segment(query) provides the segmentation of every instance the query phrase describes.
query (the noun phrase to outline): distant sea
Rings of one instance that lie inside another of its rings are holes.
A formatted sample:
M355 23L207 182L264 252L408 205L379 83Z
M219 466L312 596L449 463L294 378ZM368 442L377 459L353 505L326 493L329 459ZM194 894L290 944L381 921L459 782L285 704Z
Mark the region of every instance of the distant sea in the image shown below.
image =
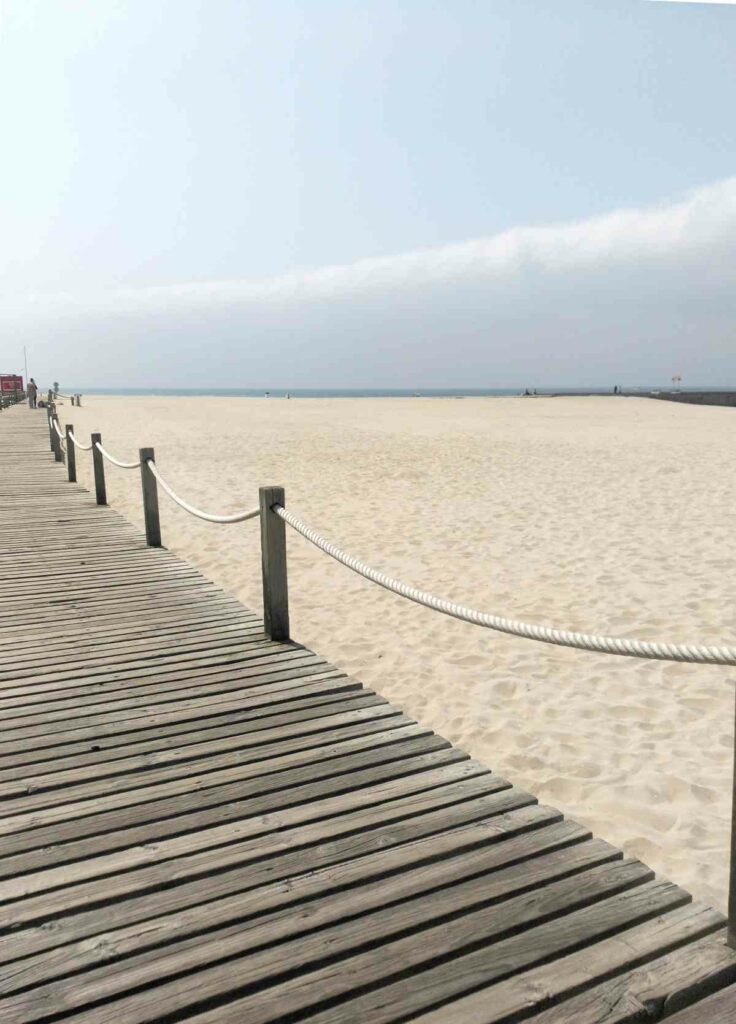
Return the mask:
M117 396L248 397L284 397L288 394L291 398L356 398L461 397L510 396L524 394L525 386L513 388L437 388L395 389L386 388L360 389L320 388L315 389L255 388L117 388L89 387L85 389L64 385L61 390L67 392ZM613 393L613 386L537 388L536 393L540 395L589 394L609 395ZM671 391L671 387L624 387L625 393L648 392L654 390ZM725 390L721 387L681 387L682 391L695 390L700 391Z
M262 397L267 394L273 397L285 397L287 394L294 398L335 398L412 397L416 396L434 397L489 396L518 395L523 389L391 389L348 389L328 388L312 389L296 388L292 389L276 388L269 389L237 388L90 388L86 389L86 394L133 396L184 396L237 397Z

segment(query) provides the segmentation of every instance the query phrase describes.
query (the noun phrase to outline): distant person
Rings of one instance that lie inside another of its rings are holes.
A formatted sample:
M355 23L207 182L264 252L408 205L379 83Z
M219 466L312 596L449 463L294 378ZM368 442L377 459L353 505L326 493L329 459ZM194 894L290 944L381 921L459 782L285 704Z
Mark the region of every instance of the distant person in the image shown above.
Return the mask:
M33 409L37 408L37 386L33 378L30 378L27 387L27 392L29 408Z

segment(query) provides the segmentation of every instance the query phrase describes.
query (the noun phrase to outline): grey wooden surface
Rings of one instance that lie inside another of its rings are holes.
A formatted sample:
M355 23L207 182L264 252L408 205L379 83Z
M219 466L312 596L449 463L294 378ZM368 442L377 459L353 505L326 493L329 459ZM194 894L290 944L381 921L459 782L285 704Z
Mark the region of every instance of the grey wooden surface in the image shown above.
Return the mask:
M153 448L147 447L139 449L139 455L145 530L148 546L161 547L161 539L157 481L148 466L148 461L155 462L155 453Z
M0 427L0 1024L60 1021L120 1024L173 1021L250 1024L280 1021L457 1024L534 1020L544 1024L735 1020L736 954L725 946L725 919L651 871L493 772L296 642L272 642L258 618L169 551L153 547L123 518L68 479L49 449L45 417L22 405L5 411Z

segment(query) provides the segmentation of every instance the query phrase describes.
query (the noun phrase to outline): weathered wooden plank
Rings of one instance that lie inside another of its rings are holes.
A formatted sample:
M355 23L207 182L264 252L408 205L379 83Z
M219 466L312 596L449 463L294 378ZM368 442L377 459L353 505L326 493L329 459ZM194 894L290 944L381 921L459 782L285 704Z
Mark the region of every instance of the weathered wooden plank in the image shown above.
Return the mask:
M537 1024L624 1024L660 1018L665 1008L675 1008L682 997L700 997L736 978L736 963L725 943L724 919L717 911L692 903L563 957L434 1009L414 1019L416 1024L441 1024L451 1018L454 1024L500 1024L525 1019L533 1009Z
M130 723L153 722L155 718L167 718L167 705L176 709L170 713L180 715L189 710L213 708L215 704L229 705L233 703L232 690L226 688L219 694L214 686L206 698L199 697L179 700L168 705L165 701L158 705L137 705L122 709L106 706L98 706L99 713L95 715L89 707L89 714L73 718L48 712L44 715L32 716L15 720L13 728L0 732L0 742L9 750L13 749L10 741L20 738L20 743L47 738L51 742L59 742L58 736L67 734L71 722L75 722L73 732L79 734L86 730L97 731L125 723L132 729L136 726ZM242 683L240 690L248 691L248 680L253 680L253 691L265 694L267 686L272 688L271 692L289 688L289 682L307 674L338 674L338 670L332 669L315 656L303 655L299 652L283 651L276 660L262 660L253 665L237 664L238 678ZM283 685L277 686L278 679L288 680ZM243 701L252 695L245 692Z
M278 656L239 663L231 670L233 678L222 672L196 672L196 666L187 666L185 670L157 685L146 683L139 687L127 686L120 690L113 688L91 692L98 700L85 702L80 697L50 703L51 710L39 711L36 724L45 725L44 734L58 730L58 723L67 724L71 718L84 724L91 718L109 715L112 721L135 718L139 709L153 711L162 705L180 706L183 701L207 697L211 705L222 699L233 699L235 693L242 693L244 697L287 689L289 684L278 685L274 677L287 671L294 674L287 677L297 679L299 670L312 670L309 674L321 673L333 671L319 659L307 654L285 658L284 652L277 652ZM34 718L35 704L25 704L7 711L7 723L9 727L18 721L20 730L32 725L27 719Z
M702 1001L667 1018L670 1024L736 1024L736 984L714 994Z
M219 870L202 871L191 880L176 878L176 884L139 895L135 893L102 908L72 912L56 919L53 929L33 925L0 937L0 958L8 962L105 932L181 915L188 907L196 919L208 904L247 893L248 906L255 914L300 900L300 888L292 888L292 882L303 874L317 878L317 872L355 861L365 882L402 870L404 866L424 864L465 849L499 843L504 847L499 864L520 863L535 856L589 839L591 835L574 823L562 822L560 812L531 803L515 789L499 789L488 775L485 788L476 780L472 794L464 781L422 795L419 815L389 816L385 804L337 820L337 829L329 822L319 822L285 834L285 843L277 836L245 843L236 849L237 856ZM526 835L526 846L506 846Z
M39 683L23 678L17 681L20 685L6 684L0 687L0 708L8 722L38 710L32 706L39 703L46 713L61 711L79 706L93 707L87 700L104 684L107 699L127 691L135 694L162 691L148 680L165 668L169 677L171 665L182 672L182 678L208 666L236 665L246 663L263 664L285 656L302 658L325 665L324 660L301 647L284 648L258 633L249 636L238 634L210 640L176 643L176 656L169 656L163 651L154 649L151 654L132 652L129 658L110 659L93 656L81 661L77 674L71 669L50 677L48 672L39 673ZM133 685L138 678L147 682ZM72 698L82 696L81 702Z
M266 637L259 622L246 623L235 619L211 619L203 622L194 622L188 630L186 623L171 624L155 631L151 626L148 631L139 627L118 639L111 635L106 643L101 641L99 636L83 638L85 642L49 637L44 640L43 647L29 650L24 658L22 668L17 672L9 666L2 669L1 675L3 700L17 692L36 692L44 689L35 683L33 675L44 668L50 659L86 666L94 659L115 659L122 661L136 657L140 653L153 658L166 656L164 651L169 644L176 644L177 649L187 649L207 643L242 638L245 642L265 641ZM12 652L12 647L0 652L4 658Z
M95 747L107 750L137 742L147 742L152 738L180 736L210 725L230 725L235 722L260 717L259 713L288 713L290 708L303 706L299 702L315 696L331 696L344 692L363 693L362 685L332 669L326 673L308 668L283 672L283 678L298 683L283 690L277 688L281 674L273 674L274 687L261 689L254 695L209 705L203 708L199 706L158 711L154 714L116 722L101 722L75 728L72 722L66 732L57 732L34 739L33 748L23 738L14 743L4 742L0 766L28 763L63 755L93 751Z
M77 848L85 835L94 836L94 848L131 845L129 832L134 826L144 833L131 838L133 842L147 842L155 835L172 835L196 825L203 828L212 821L236 820L250 816L249 801L258 799L261 810L302 803L372 783L375 778L396 777L422 768L433 751L448 751L449 743L413 723L384 735L347 741L347 753L323 760L287 754L287 763L271 772L263 762L197 774L149 786L144 785L71 803L61 803L26 813L1 818L0 863L19 850L36 848L54 841L65 845L63 850L46 851L39 859L41 866L55 862L57 852L72 856L67 845ZM429 759L431 765L458 760L458 752L450 751L447 758ZM33 857L28 858L26 869L33 870Z
M4 413L0 443L6 486L0 494L0 963L0 1021L60 1019L117 1024L167 1017L215 1022L299 1019L377 1023L421 1017L466 1024L475 1019L614 1024L699 1000L731 982L736 955L707 935L723 922L715 912L685 905L688 896L636 864L476 763L308 650L267 640L262 622L170 552L149 546L123 518L65 479L43 440L43 421L17 408ZM44 566L44 574L26 574L30 558Z
M352 863L329 873L321 872L318 881L331 887L327 895L253 918L249 899L245 921L243 900L216 907L206 906L196 918L197 929L210 925L206 944L198 935L162 944L162 933L156 929L156 946L138 955L128 956L123 963L107 963L80 976L78 966L67 960L67 967L76 970L73 978L43 986L47 978L42 967L31 974L23 961L10 976L15 987L34 985L33 991L10 1000L0 1000L0 1020L33 1022L49 1003L65 1011L78 1009L88 1003L111 998L178 974L208 967L213 959L241 956L303 935L306 948L310 933L342 923L339 937L360 946L382 932L384 938L407 931L407 917L423 923L430 914L432 919L497 903L580 874L583 889L589 870L619 858L617 850L600 841L592 841L534 858L514 868L498 868L498 848L485 848L363 885L359 865ZM316 896L314 877L293 880L306 894ZM117 950L124 937L107 935L103 938ZM223 913L235 916L235 922L216 928ZM265 961L275 954L261 955Z
M113 581L117 584L135 586L140 580L155 579L169 580L192 578L198 575L197 570L178 561L169 561L147 566L144 559L123 563L118 559L92 564L78 558L69 559L55 567L44 568L43 577L22 576L20 567L13 573L4 561L1 591L3 602L17 594L24 597L32 597L44 593L44 583L64 582L71 592L83 593L91 590L102 582ZM66 574L74 570L74 578L70 581Z
M113 614L97 616L92 623L80 617L69 616L65 631L57 618L49 623L35 622L3 629L2 642L4 650L8 653L17 652L18 636L30 644L49 638L55 647L60 641L67 645L73 645L76 641L85 646L104 644L108 635L115 641L121 637L138 634L145 637L158 627L187 630L191 624L210 621L237 622L243 621L247 625L250 620L232 607L228 601L213 598L212 602L200 600L189 603L174 602L170 604L164 602L150 607L134 609L126 614Z
M0 885L0 901L11 900L0 911L0 927L11 927L90 905L103 904L130 894L151 892L163 885L220 870L249 858L248 840L256 840L250 859L259 859L270 846L269 833L277 834L271 848L285 852L290 844L308 845L309 837L319 833L322 839L348 831L362 821L390 821L421 813L428 805L435 807L439 801L457 802L457 789L438 796L434 790L462 781L472 783L464 792L477 796L509 786L483 769L467 761L405 776L320 801L162 841L154 847L134 847L89 861L40 872ZM514 792L514 807L535 801L528 794ZM312 831L308 826L329 820Z
M126 640L141 647L154 643L158 637L162 639L177 635L186 636L209 630L234 631L240 630L249 631L263 629L257 620L249 619L234 612L223 612L215 608L203 611L194 609L189 615L178 610L168 616L162 612L159 623L150 621L141 613L138 619L133 619L114 626L108 623L100 626L94 631L83 630L78 622L73 622L73 628L70 632L42 628L30 629L22 635L29 640L42 640L43 646L32 646L28 652L29 661L25 664L43 663L45 657L55 657L58 651L60 659L76 650L81 654L92 653L108 645L123 648ZM0 652L4 658L18 648L12 639L4 638Z
M89 813L101 800L107 810L125 806L128 792L131 802L138 800L134 790L144 790L148 799L157 799L183 786L185 791L188 779L192 790L223 781L254 775L265 775L280 771L283 764L305 759L309 763L330 759L333 750L343 750L343 742L375 734L374 743L391 742L385 734L390 732L394 742L402 735L435 736L430 729L418 725L389 706L379 704L365 708L347 720L354 723L347 728L324 723L316 736L299 736L294 740L284 739L281 728L271 732L279 737L277 742L263 745L259 736L252 737L249 746L242 742L218 754L207 749L198 757L183 756L159 768L150 767L118 773L115 782L91 775L74 785L65 785L62 781L39 793L34 786L16 784L2 810L3 835L21 831L27 815L34 828L45 813L55 817L54 811L64 806L67 817ZM61 793L53 792L60 787Z
M201 1020L262 1022L295 1013L383 980L388 975L405 974L410 966L424 964L482 941L488 945L521 930L524 938L538 930L534 927L551 916L564 915L556 920L562 935L576 909L594 907L600 917L621 918L621 906L636 914L634 896L639 895L638 906L648 901L650 914L674 901L673 892L657 891L658 883L646 882L651 873L636 862L621 861L597 867L516 896L482 901L482 879L468 883L471 903L467 908L452 899L453 890L443 889L291 939L241 957L195 971L131 995L124 996L76 1015L77 1022L136 1024L153 1017L193 1010L254 988L256 992L202 1013ZM406 1008L420 1001L421 991L404 983ZM91 1000L97 995L93 984L87 991L81 978L78 989ZM357 1014L350 1021L370 1021L374 1017Z
M159 675L164 667L174 671L180 667L217 665L222 666L257 659L273 658L306 657L327 664L323 659L299 645L281 645L268 640L264 644L257 641L252 644L243 643L239 638L234 638L222 649L185 651L179 654L178 648L165 658L145 658L135 659L116 668L114 664L92 665L80 668L77 677L68 669L58 673L45 671L37 674L38 686L68 681L73 685L75 678L81 682L91 684L95 682L125 680L134 677L140 679Z
M381 698L343 678L313 681L304 694L294 696L287 702L272 704L270 700L262 700L245 711L240 707L224 715L205 715L154 730L114 733L105 738L103 744L91 744L86 740L24 752L3 759L0 780L28 780L27 789L33 772L46 773L52 783L54 773L88 767L93 775L116 774L121 761L124 771L127 758L136 770L165 763L170 759L186 759L190 750L192 758L198 755L196 746L201 743L203 750L210 743L235 743L247 748L274 740L305 735L331 727L331 722L319 720L344 712L345 721L363 718L353 710L363 706L361 702L373 697L380 703L391 707Z
M31 673L14 675L10 669L0 683L0 709L9 710L37 704L54 706L56 702L64 702L75 696L88 697L99 684L100 677L107 679L112 671L116 677L120 669L128 672L134 682L136 670L142 667L159 667L170 663L169 657L162 647L153 641L147 649L139 646L126 652L122 647L119 654L101 656L93 651L80 653L78 657L69 656L70 667L50 681L46 672L43 681L36 683ZM197 666L199 658L208 658L242 651L249 654L256 651L281 653L282 649L276 646L259 630L245 631L242 627L237 630L204 633L191 638L183 633L175 643L177 657L173 664L189 667Z
M134 584L126 581L111 580L104 589L70 588L60 597L41 592L36 595L18 595L16 600L11 594L0 600L0 614L2 618L17 619L27 611L31 613L37 609L61 611L81 600L89 600L102 606L116 607L129 606L145 598L192 590L201 593L208 593L211 585L196 575L179 578L171 578L163 580L142 580Z
M197 791L188 804L186 799L171 798L168 803L169 817L158 817L158 809L145 802L128 806L123 812L102 812L53 829L38 828L6 838L2 844L2 867L6 880L0 887L0 902L30 891L41 891L46 884L96 876L112 865L122 870L128 862L134 867L141 862L140 846L156 843L159 850L178 853L177 838L189 836L183 848L209 846L213 838L236 837L259 815L288 814L294 823L322 817L322 802L385 782L398 780L442 765L458 763L457 751L436 750L436 739L422 742L413 741L417 752L411 755L406 742L404 758L391 746L343 760L356 763L355 769L339 774L336 761L313 766L303 774L317 780L279 789L280 774L252 788L253 795L239 795L245 787L234 785ZM49 833L58 845L48 848Z
M455 994L518 974L535 965L682 906L690 897L667 882L643 882L606 898L605 878L615 885L617 866L600 868L602 887L588 890L574 886L580 877L559 885L567 888L566 912L560 914L552 900L556 894L551 886L522 898L517 920L495 913L495 907L452 920L419 936L410 936L339 963L335 963L190 1018L198 1024L230 1024L245 1020L252 1024L268 1021L298 1003L303 1008L313 1006L316 1012L309 1016L310 1024L333 1024L359 1021L363 1024L387 1024L448 1000ZM341 996L343 1001L319 1011L319 1005ZM350 993L368 986L373 990L345 1000ZM123 1014L117 1024L128 1024ZM100 1024L111 1018L101 1015ZM542 907L549 908L545 919Z
M733 954L726 945L723 928L701 940L692 941L696 935L713 927L713 921L721 916L714 911L695 904L674 913L682 915L689 914L691 927L682 929L684 945L663 957L596 985L561 1004L539 1014L535 1019L541 1024L629 1024L664 1014L668 1021L676 1018L668 1016L685 1002L698 1000L736 980ZM728 1021L728 1015L709 1014L707 1004L697 1003L698 1023ZM736 1009L736 985L731 991L731 999ZM613 958L607 973L615 969L617 961ZM669 925L671 914L660 920ZM736 1022L736 1015L729 1019Z
M338 743L341 739L399 727L411 721L378 696L369 695L350 702L346 700L305 713L306 725L282 726L266 731L266 737L238 731L219 740L204 743L199 738L189 746L173 748L168 752L122 757L115 760L98 758L78 767L42 772L48 765L36 765L31 773L25 768L6 781L0 777L0 800L9 800L8 813L56 802L58 795L54 791L62 787L64 799L76 799L109 790L113 775L115 792L135 783L145 774L145 780L154 783L194 771L201 762L209 769L271 758L291 751L314 749L313 756L318 759L322 753L318 748ZM275 741L268 743L268 735Z

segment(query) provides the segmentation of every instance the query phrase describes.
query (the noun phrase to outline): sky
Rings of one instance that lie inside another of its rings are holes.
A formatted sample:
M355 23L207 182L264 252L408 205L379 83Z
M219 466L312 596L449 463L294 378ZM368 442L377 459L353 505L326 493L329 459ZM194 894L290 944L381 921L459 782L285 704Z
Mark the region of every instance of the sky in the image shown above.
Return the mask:
M455 0L0 0L0 119L4 154L0 166L0 370L18 371L26 345L32 375L78 387L494 387L666 383L677 372L686 384L736 384L736 146L734 142L736 11L733 4L651 0Z

